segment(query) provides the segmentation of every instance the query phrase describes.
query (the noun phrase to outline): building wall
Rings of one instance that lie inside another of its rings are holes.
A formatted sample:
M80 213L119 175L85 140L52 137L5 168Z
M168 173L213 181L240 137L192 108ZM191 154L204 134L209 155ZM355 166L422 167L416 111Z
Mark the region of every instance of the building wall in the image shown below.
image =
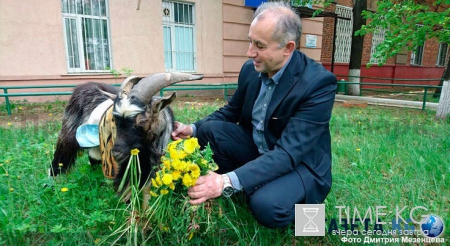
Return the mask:
M249 43L248 38L248 31L253 18L253 8L244 6L244 0L223 0L223 51L224 77L230 81L236 81L239 72L243 63L249 59L246 55ZM316 61L320 61L321 57L324 21L324 18L302 18L302 35L300 39L300 50L308 56ZM306 47L306 35L314 35L316 38L316 47L314 48Z
M95 80L114 83L118 80L110 73L97 73L69 74L67 70L61 4L60 0L38 0L27 3L9 0L0 2L0 69L0 85L12 85L74 83L79 83L91 80ZM110 36L112 63L112 68L119 71L123 68L133 69L133 74L144 76L150 74L164 71L163 35L162 30L162 1L142 1L137 11L137 1L121 0L109 0L110 30ZM190 0L195 4L196 26L197 72L205 74L205 82L209 79L214 82L223 80L222 37L222 1Z

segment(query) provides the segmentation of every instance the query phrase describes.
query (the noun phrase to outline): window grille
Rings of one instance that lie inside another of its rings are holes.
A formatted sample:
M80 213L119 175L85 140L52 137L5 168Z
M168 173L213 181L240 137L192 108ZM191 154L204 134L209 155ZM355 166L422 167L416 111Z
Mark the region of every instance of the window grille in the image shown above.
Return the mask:
M61 0L63 23L65 35L66 55L68 72L95 72L109 70L111 66L108 6L107 0Z
M337 19L336 34L336 38L335 45L336 43L335 56L335 62L349 63L350 59L351 46L352 40L352 29L353 29L352 25L353 21L352 8L340 5L336 5L336 10L335 12L338 16L352 19L350 20Z
M166 71L195 72L196 68L195 29L195 18L194 5L190 3L185 3L170 1L163 1L162 6L164 46L164 59Z
M370 63L377 64L379 63L378 59L374 57L374 55L376 51L376 47L385 40L385 34L386 30L384 29L380 29L376 31L375 31L372 37L371 51L370 62Z

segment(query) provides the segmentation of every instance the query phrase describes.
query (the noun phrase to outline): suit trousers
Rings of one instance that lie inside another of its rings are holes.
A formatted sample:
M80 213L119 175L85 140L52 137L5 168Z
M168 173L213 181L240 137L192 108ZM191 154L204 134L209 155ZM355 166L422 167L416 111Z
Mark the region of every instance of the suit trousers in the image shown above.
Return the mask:
M256 220L261 224L267 227L272 228L283 227L293 222L295 218L295 204L302 203L305 196L305 191L301 177L295 169L259 187L250 194L246 194L248 198L249 207ZM221 174L230 172L243 165L261 156L252 138L252 132L235 123L219 121L205 121L197 131L197 137L201 146L205 146L208 142L214 154L213 159L218 164L219 168L217 172ZM277 163L272 164L277 166Z

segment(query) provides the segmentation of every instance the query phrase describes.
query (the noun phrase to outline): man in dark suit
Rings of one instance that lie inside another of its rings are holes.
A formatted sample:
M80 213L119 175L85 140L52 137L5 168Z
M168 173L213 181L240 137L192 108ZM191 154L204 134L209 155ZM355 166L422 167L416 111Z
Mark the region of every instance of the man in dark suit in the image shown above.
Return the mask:
M172 134L174 140L194 136L198 138L200 145L204 146L209 142L214 154L213 158L219 166L219 170L198 178L196 185L188 190L191 204L200 204L209 199L221 196L229 196L236 192L244 191L248 197L250 209L258 222L267 227L273 228L285 226L294 220L295 204L304 203L310 204L323 202L331 187L331 143L329 125L337 84L336 77L324 67L297 50L301 32L301 20L287 4L270 2L263 4L257 9L249 30L249 48L247 54L251 59L244 64L238 77L238 88L228 104L205 118L190 125L176 122L176 128Z

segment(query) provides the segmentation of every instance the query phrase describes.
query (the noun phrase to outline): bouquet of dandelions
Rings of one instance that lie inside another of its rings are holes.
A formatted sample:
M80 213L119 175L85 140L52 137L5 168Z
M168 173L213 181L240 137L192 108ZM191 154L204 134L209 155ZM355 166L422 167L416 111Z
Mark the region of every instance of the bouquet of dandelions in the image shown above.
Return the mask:
M151 181L151 188L150 193L152 197L150 201L150 205L147 216L149 225L158 233L166 233L177 234L184 239L191 240L195 233L199 231L203 223L204 229L207 229L212 209L211 201L205 203L201 205L196 206L188 204L189 198L187 195L187 190L196 184L197 179L201 176L208 174L208 172L217 170L218 166L213 162L212 157L213 153L208 144L202 151L200 148L197 138L190 138L171 142L168 146L165 155L161 159L161 165L157 169L155 177Z

